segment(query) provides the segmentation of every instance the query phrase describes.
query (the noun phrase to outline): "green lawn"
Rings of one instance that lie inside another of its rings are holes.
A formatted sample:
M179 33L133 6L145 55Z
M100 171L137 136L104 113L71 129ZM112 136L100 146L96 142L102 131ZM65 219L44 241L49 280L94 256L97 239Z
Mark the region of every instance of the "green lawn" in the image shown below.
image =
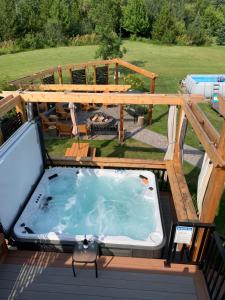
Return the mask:
M125 41L124 45L128 50L124 58L126 60L153 72L157 73L159 76L156 83L156 92L169 93L178 91L178 81L183 78L189 73L224 73L224 67L221 61L224 55L225 47L220 46L210 47L194 47L176 46L154 45L141 42L129 41ZM75 47L64 47L36 50L0 56L0 80L9 79L14 79L52 66L56 66L62 64L84 62L94 58L96 46L77 46ZM146 81L146 87L150 85Z
M140 142L133 139L127 139L124 145L120 145L116 139L112 140L91 140L85 141L89 143L90 147L96 147L96 155L104 157L119 157L132 158L153 159L163 159L164 153L158 149L150 146L146 144ZM46 139L45 142L46 147L50 155L57 156L64 156L66 148L71 147L72 143L74 143L74 138L70 139L67 138L63 139ZM82 140L81 142L86 142Z

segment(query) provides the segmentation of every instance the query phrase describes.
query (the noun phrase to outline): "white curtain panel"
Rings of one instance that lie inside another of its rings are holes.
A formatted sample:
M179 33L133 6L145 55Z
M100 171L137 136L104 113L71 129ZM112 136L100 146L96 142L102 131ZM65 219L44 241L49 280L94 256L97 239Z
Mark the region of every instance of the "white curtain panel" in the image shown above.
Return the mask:
M180 135L179 146L180 150L181 160L183 163L183 150L184 142L186 134L187 128L187 119L183 110L182 109L182 114L181 119L182 117L181 121L182 123Z
M176 138L176 129L177 111L177 107L175 106L170 106L169 110L168 119L168 147L165 155L164 160L172 160L174 155L175 142Z
M72 134L75 136L78 134L78 130L76 118L76 112L74 103L69 103L69 106L71 118L73 126L72 130Z
M202 206L205 194L208 184L212 172L213 166L213 164L209 162L211 161L210 160L207 154L207 153L205 153L202 165L201 171L198 178L197 193L197 204L199 213L199 217L200 217L202 209Z

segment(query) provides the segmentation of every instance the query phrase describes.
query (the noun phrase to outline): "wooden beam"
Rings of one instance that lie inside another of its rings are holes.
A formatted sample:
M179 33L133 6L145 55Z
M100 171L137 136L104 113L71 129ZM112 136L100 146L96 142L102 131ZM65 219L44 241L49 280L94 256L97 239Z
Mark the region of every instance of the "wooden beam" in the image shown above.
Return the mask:
M215 167L224 167L225 165L225 161L221 156L217 150L216 147L210 139L209 137L195 115L192 111L190 106L186 103L184 103L183 107L187 117L195 132L198 138L202 144L205 150L209 156Z
M174 203L174 205L178 221L192 221L197 220L197 216L195 211L190 193L183 173L181 164L175 164L171 161L167 161L166 163L168 174L169 181Z
M93 65L93 84L96 85L96 67L97 66Z
M179 117L176 132L176 139L174 153L174 161L179 162L181 162L181 157L182 159L181 153L182 149L180 149L180 142L182 130L183 123L184 121L185 113L182 107L181 106L179 113Z
M131 159L127 158L107 157L94 157L96 158L88 157L83 158L61 157L51 157L51 161L52 160L54 165L63 165L67 166L72 165L80 166L111 167L133 168L148 169L166 169L166 162L161 160L136 159L131 158Z
M51 74L57 72L58 68L57 67L53 67L46 70L42 70L38 72L36 72L30 75L19 78L10 82L11 85L17 86L19 87L21 83L25 83L25 82L29 83L31 81L35 79L40 79L44 76L48 74ZM100 65L104 65L115 64L115 60L99 60L95 61L91 61L84 63L73 64L69 64L62 66L61 65L62 70L68 70L78 68L84 68L89 66Z
M62 66L62 68L63 70L74 69L87 68L88 67L100 65L106 65L115 64L115 60L113 59L109 60L97 60L89 61L85 63L69 64Z
M7 97L8 100L6 101L4 101L4 99L0 101L0 117L2 117L8 112L14 108L15 108L16 105L21 102L21 98L20 95L18 95L12 98L10 97Z
M201 125L204 129L211 141L216 145L218 144L220 135L219 134L218 132L213 126L206 116L197 105L196 103L191 103L190 107L192 111L195 115Z
M62 68L61 66L58 66L58 71L57 69L58 73L58 78L59 84L63 84Z
M115 65L115 84L118 85L119 83L119 66L117 62Z
M136 72L148 78L154 79L158 77L158 75L152 72L146 70L142 68L136 66L120 59L116 58L115 61L120 65Z
M23 84L20 86L24 89L32 91L39 91L37 90L46 91L79 91L100 92L125 92L131 88L131 86L129 85L89 85L85 84L81 85L71 84L39 84L41 85L36 84L32 85L27 84Z
M21 92L17 91L3 91L1 95L7 96L11 94L15 96L20 95L25 102L46 102L55 103L59 102L90 103L115 104L151 104L174 105L179 105L182 103L182 99L179 95L175 94L147 94L115 93L86 93L64 92L51 92L25 91Z
M2 132L1 127L0 128L0 147L4 142L3 136Z
M34 73L35 74L30 75L14 80L10 82L10 85L19 86L20 86L20 84L25 82L28 83L36 79L42 79L43 76L50 74L53 74L58 71L57 67L54 67L52 68L38 72Z
M122 143L124 142L124 105L120 105L120 121L119 136L119 142Z
M24 101L22 101L21 96L19 102L18 100L15 106L16 110L16 112L21 114L22 119L23 123L26 122L27 118L25 108Z
M209 223L213 223L218 210L218 208L222 195L224 191L225 173L225 170L218 168L213 167L213 168L205 195L203 202L202 210L200 218L201 223L202 222Z
M219 112L225 119L225 99L221 96L219 94L218 98L219 102Z
M225 170L223 169L215 168L215 166L214 165L212 172L206 192L203 201L202 211L200 219L203 222L214 222L214 221L221 198L224 191L225 174ZM218 151L222 158L225 160L225 121L224 121L219 141L218 146Z

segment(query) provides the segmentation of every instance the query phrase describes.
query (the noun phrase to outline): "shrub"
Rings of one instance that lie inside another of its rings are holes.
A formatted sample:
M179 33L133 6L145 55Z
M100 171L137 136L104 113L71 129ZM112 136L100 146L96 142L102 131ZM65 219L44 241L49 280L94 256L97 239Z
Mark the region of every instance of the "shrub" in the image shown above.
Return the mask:
M144 87L144 81L135 75L133 74L129 74L123 77L123 79L125 84L130 85L131 85L131 89L138 90L142 90L146 89Z
M25 49L39 49L44 48L44 47L46 44L46 39L42 33L37 33L35 34L29 33L25 35L23 39L18 40L17 43L20 49L24 50Z
M70 38L69 40L69 44L73 46L77 46L90 45L96 45L98 42L97 35L94 33L90 34L82 35L77 35Z
M11 40L7 40L7 41L0 42L0 55L12 53L18 52L19 50L19 48L15 41Z

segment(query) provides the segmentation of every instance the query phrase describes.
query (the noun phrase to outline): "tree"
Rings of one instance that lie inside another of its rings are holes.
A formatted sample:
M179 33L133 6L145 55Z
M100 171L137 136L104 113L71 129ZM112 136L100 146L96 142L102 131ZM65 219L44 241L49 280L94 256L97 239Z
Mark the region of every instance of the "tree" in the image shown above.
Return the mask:
M116 33L112 31L108 31L107 27L98 35L99 37L99 43L100 45L96 52L96 58L100 57L104 59L109 59L119 57L123 57L123 54L126 53L126 49L124 48L121 49L122 44L122 40L121 39Z
M16 25L15 6L15 0L1 0L0 3L0 40L7 40L12 39L15 37Z
M122 57L124 52L126 52L125 48L121 49L122 43L121 38L117 35L116 30L118 22L119 22L118 17L118 13L120 8L119 4L119 0L94 0L92 8L90 11L90 16L92 20L95 24L95 31L98 37L98 40L100 45L96 52L96 57L102 57L103 59L119 57Z
M124 29L133 34L136 36L139 35L145 35L148 31L149 27L149 23L145 2L142 0L128 0L128 4L124 7L123 12L123 20L122 24Z
M220 26L217 31L216 34L216 39L218 44L221 45L225 45L225 20Z
M167 3L165 3L161 9L160 13L153 26L153 30L152 35L153 39L164 42L165 43L174 43L176 40L176 32L174 18L173 14L171 9Z
M206 9L204 13L203 18L204 26L207 31L208 34L212 36L214 36L216 32L220 26L224 21L224 17L223 13L219 10L215 9L216 8L211 5L209 5Z
M200 46L198 45L203 45L206 41L207 37L206 34L201 17L199 13L198 13L193 23L191 23L188 29L188 35L190 40L190 44Z

